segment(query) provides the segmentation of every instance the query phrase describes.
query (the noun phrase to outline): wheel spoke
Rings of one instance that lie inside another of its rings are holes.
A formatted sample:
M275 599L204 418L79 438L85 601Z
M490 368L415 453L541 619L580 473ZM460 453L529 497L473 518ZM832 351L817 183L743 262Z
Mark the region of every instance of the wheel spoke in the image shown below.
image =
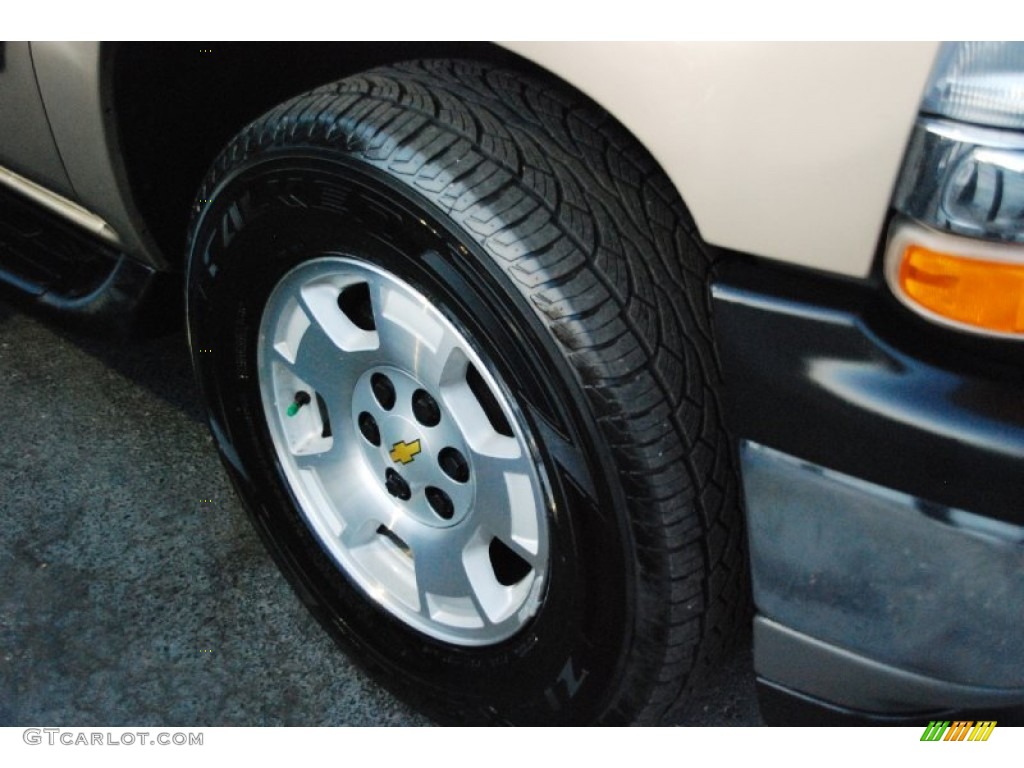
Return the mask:
M300 345L294 369L319 392L329 404L337 404L339 396L344 400L351 398L351 394L357 380L363 371L378 361L377 349L349 350L340 350L326 333L314 323L307 331Z
M488 623L487 613L467 572L462 551L451 551L445 556L423 553L414 548L415 577L421 612L433 620L464 627L482 626ZM455 549L446 545L445 550Z
M440 596L465 597L472 591L463 565L461 552L453 552L444 556L424 553L421 548L414 548L413 552L416 565L415 570L418 587L421 593L427 593Z
M532 566L537 567L540 554L540 527L544 512L534 491L524 461L520 459L512 460L476 455L472 458L476 477L476 492L473 504L473 520L489 537L496 537Z
M494 428L479 400L464 377L460 380L450 381L442 386L442 396L460 431L471 449L480 456L484 457L506 459L516 459L522 454L518 439L500 434Z
M344 458L341 440L332 440L329 446L324 450L307 453L294 454L294 459L299 469L322 472L337 468Z
M375 540L378 528L385 522L387 507L378 490L367 484L354 488L348 485L345 489L347 493L346 502L339 511L339 516L345 526L340 533L340 542L350 550ZM325 491L334 498L337 489L330 483L324 483Z
M379 307L378 332L382 352L387 358L401 361L410 368L410 372L431 391L437 392L446 379L457 377L465 369L467 358L462 348L464 343L438 315L437 311L426 300L416 301L405 292L392 286L380 285L377 290L375 306Z
M294 362L289 367L298 376L319 392L328 392L336 382L343 354L318 324L314 322L306 330L299 343ZM287 359L281 358L287 365Z
M347 521L339 539L347 549L352 550L370 543L376 541L378 536L378 530L381 524L377 521L368 517Z

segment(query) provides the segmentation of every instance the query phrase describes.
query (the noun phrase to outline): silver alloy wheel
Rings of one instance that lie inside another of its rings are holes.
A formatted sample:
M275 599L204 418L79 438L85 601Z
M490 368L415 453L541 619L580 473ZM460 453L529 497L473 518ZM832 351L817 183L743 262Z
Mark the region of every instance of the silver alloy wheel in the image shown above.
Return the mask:
M514 403L466 336L423 295L396 276L370 264L346 257L323 257L303 263L286 274L272 291L262 316L258 347L258 365L261 399L277 456L305 519L331 557L374 600L407 625L439 640L462 646L485 646L505 640L522 628L536 612L545 585L548 557L546 498L531 444Z

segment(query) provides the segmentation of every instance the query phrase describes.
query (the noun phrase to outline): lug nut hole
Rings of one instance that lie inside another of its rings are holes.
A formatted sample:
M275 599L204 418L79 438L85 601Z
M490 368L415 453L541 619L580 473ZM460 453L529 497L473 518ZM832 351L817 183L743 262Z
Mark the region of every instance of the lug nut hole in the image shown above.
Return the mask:
M407 481L397 472L394 469L388 468L385 473L385 486L390 494L401 500L406 501L411 497L411 490Z
M370 413L364 411L359 414L358 419L358 428L363 437L369 442L375 446L380 446L381 442L380 432L376 421Z
M375 373L371 378L371 388L377 401L385 411L389 411L394 407L396 399L394 386L390 379L385 375L381 373Z
M413 393L412 400L412 407L414 415L419 423L425 426L431 427L435 426L440 422L441 416L441 412L438 403L429 393L422 389L418 389Z
M449 496L443 490L429 485L425 490L425 494L428 502L436 514L444 520L451 520L454 515L454 506Z
M469 477L469 466L464 456L457 449L450 447L443 448L438 456L438 461L441 468L450 478L459 483L464 483L468 481Z

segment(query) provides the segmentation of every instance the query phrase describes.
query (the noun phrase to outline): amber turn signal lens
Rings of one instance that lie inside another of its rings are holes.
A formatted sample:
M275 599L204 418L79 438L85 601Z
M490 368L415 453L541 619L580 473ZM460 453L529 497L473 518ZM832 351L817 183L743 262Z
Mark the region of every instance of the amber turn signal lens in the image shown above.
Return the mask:
M904 248L898 271L898 284L904 295L925 309L951 321L1002 334L1024 334L1024 264L975 259L936 251L914 244L908 244Z

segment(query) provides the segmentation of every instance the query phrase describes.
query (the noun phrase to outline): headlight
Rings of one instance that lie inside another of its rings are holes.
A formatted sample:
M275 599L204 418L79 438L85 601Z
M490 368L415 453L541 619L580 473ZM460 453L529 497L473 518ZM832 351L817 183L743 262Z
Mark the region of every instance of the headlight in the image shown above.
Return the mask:
M930 319L962 329L1024 339L1024 132L1024 43L945 43L931 76L894 195L894 206L901 215L892 226L886 256L886 276L893 291L904 303Z
M894 206L900 212L932 228L964 236L1003 242L1024 242L1024 134L990 129L929 118L920 118L913 133L894 198Z

